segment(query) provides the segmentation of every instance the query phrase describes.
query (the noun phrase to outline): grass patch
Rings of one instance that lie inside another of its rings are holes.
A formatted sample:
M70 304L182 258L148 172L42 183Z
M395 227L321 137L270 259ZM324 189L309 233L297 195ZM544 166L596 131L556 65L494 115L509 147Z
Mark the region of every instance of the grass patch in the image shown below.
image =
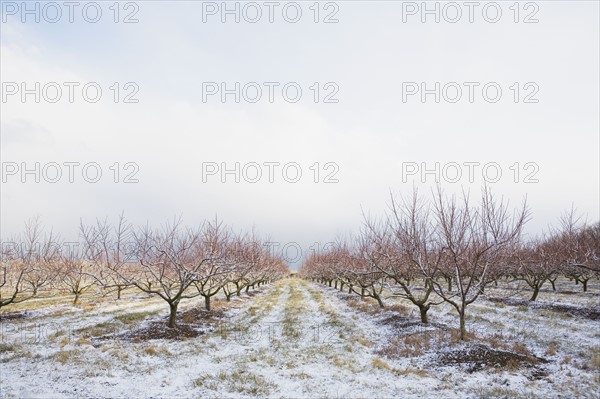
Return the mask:
M383 359L375 357L372 361L372 366L378 369L388 371L393 373L397 376L415 375L422 378L426 377L430 377L430 375L427 371L420 369L408 367L406 368L400 369L393 367L383 360Z
M6 344L4 343L0 343L0 353L13 352L15 352L17 348L16 347L15 345Z
M283 331L284 336L288 338L298 340L302 334L302 329L300 324L299 317L306 309L305 301L305 297L302 292L298 288L297 281L292 281L289 285L290 293L284 308Z
M52 355L51 359L56 361L62 364L80 364L82 361L82 352L77 349L72 349L68 350L61 350Z
M145 347L143 350L144 353L150 356L172 356L172 354L168 349L166 346L160 346L150 345L152 346Z
M109 334L115 333L120 327L118 323L106 321L107 322L103 322L79 329L77 332L81 333L85 337L98 337L103 336Z
M389 371L393 370L392 366L391 366L386 362L380 358L376 357L375 356L372 360L372 366L375 368L383 370L387 370Z
M362 372L362 368L358 365L356 360L354 357L350 356L336 355L333 359L333 363L336 367L349 370L354 373Z
M128 313L115 316L116 320L128 325L137 323L143 321L147 317L151 315L154 315L158 312L147 311L146 312L142 312Z
M191 381L194 387L201 388L218 392L220 396L229 396L224 394L225 392L246 395L253 397L263 397L271 395L272 391L276 388L275 384L261 376L251 371L247 364L240 364L235 369L228 371L222 371L217 374L203 374Z
M454 346L461 342L460 337L460 332L456 329L440 330L427 331L420 333L411 334L392 338L389 343L376 353L393 359L409 357L418 357L428 352L437 351L447 346ZM475 334L467 332L467 340L475 340Z
M409 367L407 368L399 369L395 369L393 370L396 375L399 376L415 375L422 378L428 377L432 376L426 370L418 369Z
M92 343L90 339L83 337L81 337L75 341L75 344L78 345L91 345Z

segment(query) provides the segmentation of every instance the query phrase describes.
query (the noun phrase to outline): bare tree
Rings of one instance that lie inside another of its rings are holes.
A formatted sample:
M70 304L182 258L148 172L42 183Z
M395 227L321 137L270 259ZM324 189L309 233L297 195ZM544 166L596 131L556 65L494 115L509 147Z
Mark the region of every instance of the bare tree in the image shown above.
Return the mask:
M457 290L450 292L444 284L439 284L435 278L435 272L422 269L423 273L430 278L436 293L457 310L459 316L461 341L466 339L466 307L476 301L488 283L495 279L494 272L498 270L497 265L502 262L504 251L514 245L515 241L519 240L522 228L528 218L529 213L525 200L520 208L510 211L509 202L503 199L497 200L488 188L483 188L481 202L478 207L472 207L468 193L464 193L460 202L454 196L447 198L439 186L434 200L435 216L438 231L437 236L442 254L441 263L453 270Z
M96 274L92 276L102 288L111 292L116 292L117 299L121 299L122 292L133 284L124 277L130 274L131 264L130 256L133 249L131 245L132 244L131 237L132 230L130 225L125 219L123 214L118 218L118 222L114 227L109 224L107 220L101 221L97 219L95 225L85 226L81 221L80 226L80 234L83 239L84 251L84 257L95 265Z
M84 246L79 243L69 243L61 252L61 259L59 263L59 269L57 273L59 285L63 287L74 296L72 305L76 305L82 295L93 287L97 285L97 279L94 277L97 273L96 265L84 259Z
M385 269L382 265L386 260L377 243L370 240L368 236L364 235L357 238L356 248L356 252L347 258L347 276L356 286L360 287L360 293L352 288L350 290L355 292L363 298L368 297L375 299L380 307L384 309L384 304L382 298L382 294L384 286L384 281L385 274L381 271Z
M58 255L60 248L53 235L44 233L39 218L35 218L25 222L25 229L23 233L2 244L2 251L0 261L0 307L24 301L38 294L39 289L51 283L55 276L52 266Z
M207 224L204 230L202 239L195 248L197 259L204 259L203 265L200 269L194 282L193 283L200 295L204 297L206 310L211 311L211 298L215 295L228 283L230 274L234 271L236 263L234 256L232 236L228 228L216 219Z
M533 291L530 301L535 301L537 298L541 289L545 282L550 280L558 271L560 262L558 259L560 252L556 246L556 241L551 237L537 239L521 245L512 249L512 253L510 257L515 266L515 270L513 274L517 280L523 280Z
M584 292L587 292L587 284L590 279L600 274L600 222L590 226L584 221L582 217L576 215L576 211L573 207L569 212L565 212L561 217L560 222L561 227L557 238L562 248L565 263L564 266L565 275L574 279L577 283L581 283Z
M429 206L418 194L415 189L411 198L398 201L391 195L390 210L385 225L378 226L371 222L367 222L368 230L377 242L386 261L381 269L387 277L391 278L399 290L394 290L393 296L404 298L409 301L418 308L422 323L428 323L428 312L432 305L439 305L442 301L434 301L432 295L434 287L433 280L438 278L441 267L441 251L435 236L436 231L431 219ZM422 283L422 286L415 283Z
M193 292L187 292L188 288L200 278L204 264L208 259L204 258L198 258L196 250L201 240L200 230L185 229L181 228L181 218L168 224L161 230L153 231L147 226L134 232L133 236L136 244L135 251L139 264L131 274L125 274L119 269L115 270L124 280L146 293L157 296L167 302L170 311L167 326L171 328L176 328L176 320L177 310L181 300L193 298L201 294L197 291Z

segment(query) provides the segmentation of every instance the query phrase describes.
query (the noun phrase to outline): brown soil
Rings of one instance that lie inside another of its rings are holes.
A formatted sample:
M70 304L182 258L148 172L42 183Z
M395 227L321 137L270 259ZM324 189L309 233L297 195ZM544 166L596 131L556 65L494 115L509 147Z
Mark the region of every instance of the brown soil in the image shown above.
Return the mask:
M0 313L0 321L5 321L19 319L23 319L29 317L29 313L26 311L19 311L21 312L4 313Z
M175 328L171 328L167 327L167 316L157 320L148 322L143 326L132 330L117 334L111 334L99 337L99 341L111 339L119 339L136 342L159 339L180 340L197 337L204 334L208 331L214 331L223 319L225 315L224 311L219 309L210 311L198 308L194 308L180 313L177 319L177 324Z
M465 366L467 372L471 373L489 367L504 369L515 369L524 367L530 368L542 363L549 363L546 359L533 356L527 356L515 353L493 349L481 344L474 344L464 348L444 353L438 357L438 364L446 366L461 365ZM532 373L536 378L540 378L546 375L541 369L537 369Z
M583 318L593 320L600 320L600 310L598 307L594 308L588 308L573 306L558 304L550 304L514 298L504 298L488 297L487 299L491 302L498 303L498 302L513 306L526 306L535 309L541 309L553 311L570 315L570 316Z

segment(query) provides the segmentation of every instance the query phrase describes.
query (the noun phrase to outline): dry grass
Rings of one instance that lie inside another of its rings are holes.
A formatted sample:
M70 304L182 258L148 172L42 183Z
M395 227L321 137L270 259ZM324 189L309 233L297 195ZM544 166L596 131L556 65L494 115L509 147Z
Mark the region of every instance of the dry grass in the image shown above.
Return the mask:
M429 352L438 350L449 345L452 347L461 342L460 337L460 332L455 329L450 329L446 330L438 330L428 331L402 336L392 338L388 344L378 351L378 354L391 358L417 357ZM471 333L467 333L467 340L476 340L475 335Z
M305 301L306 299L302 292L299 290L297 281L292 281L289 285L290 294L284 308L283 333L286 337L293 339L300 339L302 332L299 320L300 316L307 310Z
M353 373L357 373L363 371L354 357L349 355L335 355L333 359L333 364L338 368L349 370Z
M407 367L409 368L398 369L394 369L394 373L398 376L415 375L422 378L428 377L432 377L428 371L420 369L413 368Z
M551 340L553 341L550 341L547 348L546 347L545 355L548 356L552 356L556 355L559 348L559 342L555 340Z
M121 314L114 317L117 321L121 322L127 325L138 323L142 321L147 317L151 315L156 315L159 311L144 311L146 312L141 312L129 313Z
M172 354L165 345L160 345L158 346L152 345L144 348L143 347L143 352L148 355L153 356L172 356Z
M384 309L391 311L395 311L407 316L411 315L413 313L411 309L412 308L410 308L404 304L400 303L395 303L385 307L387 308Z
M357 310L370 314L375 314L379 313L382 309L380 308L375 300L371 298L360 298L348 300L347 303L349 306Z
M375 356L372 361L372 366L377 369L389 371L397 376L415 375L422 378L426 377L430 377L430 373L424 370L410 367L400 369L394 367L390 365L382 359Z
M489 336L485 336L480 339L490 345L492 348L506 350L510 350L510 346L507 342L511 342L514 340L514 336L509 334L510 335L505 335L501 332L497 332Z
M79 337L75 342L76 345L91 345L92 343L90 339L83 337Z
M78 330L76 331L80 333L85 337L98 337L117 332L119 329L119 323L111 322L101 322Z
M523 355L531 359L535 358L535 357L530 351L524 343L517 341L512 345L512 350L514 353L518 353Z
M352 336L351 340L351 344L358 344L362 345L366 347L371 347L373 344L373 342L361 335L357 335L359 336Z
M18 348L14 345L2 343L0 343L0 353L11 352L15 352L17 349Z
M600 348L597 348L593 349L591 354L590 359L587 363L587 367L592 370L596 371L600 371Z
M383 370L387 370L389 371L393 370L392 366L391 366L386 362L380 358L378 357L374 357L372 360L372 366L375 368Z
M83 354L80 350L74 349L68 350L61 350L52 355L50 358L62 364L79 364L83 362Z
M249 372L249 367L240 367L230 372L221 372L214 377L212 377L218 381L218 388L219 392L223 392L223 387L230 392L236 392L242 394L249 395L253 397L262 397L269 396L276 385L267 380L263 377L250 371ZM204 383L208 382L206 377Z

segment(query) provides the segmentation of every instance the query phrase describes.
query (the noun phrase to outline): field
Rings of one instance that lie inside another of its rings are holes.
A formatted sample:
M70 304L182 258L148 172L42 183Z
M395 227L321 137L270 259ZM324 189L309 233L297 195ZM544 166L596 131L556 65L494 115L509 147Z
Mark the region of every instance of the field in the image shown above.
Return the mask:
M597 280L590 281L588 292L583 294L570 280L558 280L556 292L545 286L535 304L527 301L529 294L504 284L486 289L485 296L470 307L467 323L469 337L465 343L458 340L456 311L444 304L432 307L428 325L420 324L417 308L403 300L389 297L384 300L386 307L381 310L375 301L306 280L290 278L252 290L228 301L217 295L210 312L203 310L199 299L181 302L177 330L165 328L168 310L164 302L132 290L125 291L121 300L83 296L76 307L70 297L37 298L4 308L0 316L1 328L0 357L1 397L292 397L340 398L344 397L459 398L500 397L545 398L600 397L597 388L600 383L600 286Z

